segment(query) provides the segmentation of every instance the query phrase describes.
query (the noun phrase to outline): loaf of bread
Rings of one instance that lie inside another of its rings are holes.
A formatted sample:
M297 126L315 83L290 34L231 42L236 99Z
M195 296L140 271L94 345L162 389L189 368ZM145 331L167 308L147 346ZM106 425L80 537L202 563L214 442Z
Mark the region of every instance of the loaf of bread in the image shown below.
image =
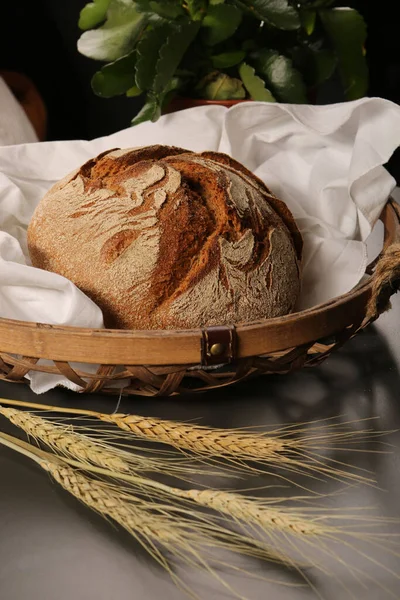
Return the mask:
M183 149L158 145L136 149L110 150L91 160L52 187L38 205L28 229L29 252L34 266L60 274L72 281L102 309L106 327L141 329L171 329L242 323L283 315L293 310L300 290L301 237L289 209L270 192L265 185L243 166L226 155L214 152L193 153Z

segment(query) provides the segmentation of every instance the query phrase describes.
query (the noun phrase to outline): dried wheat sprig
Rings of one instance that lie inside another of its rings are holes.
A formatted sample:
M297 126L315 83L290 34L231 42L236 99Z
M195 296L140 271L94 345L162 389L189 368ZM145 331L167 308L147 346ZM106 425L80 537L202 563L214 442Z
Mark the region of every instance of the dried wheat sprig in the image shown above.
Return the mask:
M209 521L201 515L167 505L157 504L150 500L146 502L123 488L87 476L79 469L66 463L65 459L51 454L0 431L0 443L24 455L37 463L41 468L50 473L61 486L84 504L104 517L113 519L139 541L154 559L168 571L174 582L196 600L196 596L171 569L168 559L163 555L162 550L168 551L171 555L189 565L205 569L238 598L247 600L236 593L200 553L200 549L208 549L209 554L215 548L233 551L275 562L283 560L280 554L274 553L257 541L248 540L243 536ZM228 567L250 576L251 573L215 558L211 561L218 567ZM290 587L297 584L279 581ZM85 470L87 465L77 464ZM200 518L194 521L192 516ZM293 564L291 560L289 566Z
M115 452L113 448L80 433L76 433L72 427L58 426L37 415L12 408L7 408L0 405L0 414L9 420L12 424L21 429L30 437L45 444L53 450L67 456L75 458L85 464L90 464L97 465L103 468L109 469L118 473L129 472L130 468L129 464Z
M337 527L326 525L323 515L312 517L296 512L269 507L255 498L243 498L237 494L213 490L183 490L124 473L114 473L109 470L71 460L55 457L36 448L34 453L40 465L52 474L62 486L93 509L116 520L141 542L165 568L169 569L168 563L155 545L153 537L157 536L157 543L188 564L200 566L215 574L208 564L203 561L195 548L200 545L228 549L273 561L280 561L297 569L291 558L281 553L273 553L270 547L245 535L239 535L218 525L196 510L175 506L170 501L170 497L175 496L212 509L239 522L259 527L274 541L280 541L278 536L283 535L295 551L303 551L291 538L320 551L347 566L341 558L330 549L331 542L341 541L338 534L343 533L346 538L345 544L352 549L351 538L371 541L368 537ZM81 472L81 468L109 478L122 479L133 485L135 490L148 498L147 503L139 497L132 494L132 487L126 488L94 480ZM391 570L361 551L356 552L396 576ZM24 444L5 434L0 433L0 443L12 439L14 446ZM124 507L123 512L118 512L116 504L122 502ZM375 535L378 546L382 546L382 536ZM25 453L32 453L32 446L25 444ZM361 569L352 567L353 574L356 578ZM127 507L135 512L128 519ZM104 504L104 491L109 492ZM157 517L162 517L161 522L154 523ZM188 521L188 517L194 518L196 522ZM192 530L193 525L195 530L194 538ZM180 534L183 538L177 543Z
M314 438L311 434L306 442L300 439L289 439L285 437L279 437L279 431L271 433L250 433L245 430L232 430L212 428L184 423L125 414L106 414L100 413L96 417L104 422L115 425L120 429L141 438L161 442L172 446L184 452L191 452L198 456L204 456L214 459L224 458L240 466L240 461L255 461L297 473L305 474L309 472L335 479L344 479L367 483L374 483L373 479L359 473L347 472L337 466L323 463L320 454L313 455ZM332 436L325 434L325 438L341 439L343 434L335 432ZM316 450L321 451L321 435L316 436L318 444ZM363 430L362 435L367 434Z
M107 414L81 409L56 407L5 399L0 399L1 404L78 415L95 419L115 426L126 433L142 439L168 444L184 453L192 453L200 459L217 463L222 459L229 461L231 465L239 470L243 468L243 461L251 461L296 473L307 474L311 477L320 476L336 479L374 484L373 479L364 474L344 471L344 464L321 457L319 453L322 448L321 441L340 442L349 440L351 433L338 431L323 433L311 433L304 440L287 438L288 432L292 433L294 427L288 426L268 434L262 433L251 433L240 429L234 430L216 429L191 424L124 414ZM377 432L363 431L351 432L352 437L351 444L356 437L362 442L364 438L375 439ZM252 470L264 470L253 465ZM245 469L251 468L246 464Z
M21 429L30 437L67 457L74 458L85 464L96 465L118 473L139 472L156 472L167 473L183 480L191 482L190 475L198 475L200 470L190 466L188 460L182 461L176 461L170 458L164 458L162 452L155 458L150 458L136 452L129 452L116 445L109 444L104 440L104 436L98 438L82 433L71 425L60 424L30 412L4 407L0 405L0 415L8 419L12 424ZM220 472L216 473L209 470L202 470L202 474L213 475L224 475Z
M68 428L58 426L37 415L12 408L5 408L0 405L0 413L16 426L20 428L33 438L42 442L55 451L60 453L68 459L76 460L90 468L90 464L103 468L102 474L116 476L130 472L130 465L118 456L113 447L107 444L95 442L88 436L75 432L73 425ZM287 513L281 513L275 509L266 508L261 502L256 499L248 500L237 494L215 490L182 490L178 488L164 485L153 481L135 476L129 476L121 479L145 488L154 487L177 497L186 499L248 523L252 522L264 528L273 528L291 533L312 534L316 535L326 533L315 527L310 527L308 522L299 519L291 520Z

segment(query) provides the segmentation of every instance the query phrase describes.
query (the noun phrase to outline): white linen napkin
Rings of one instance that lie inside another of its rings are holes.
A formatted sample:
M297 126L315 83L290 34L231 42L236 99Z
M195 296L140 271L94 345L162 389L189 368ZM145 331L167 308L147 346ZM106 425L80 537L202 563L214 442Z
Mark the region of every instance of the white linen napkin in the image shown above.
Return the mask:
M388 197L395 186L395 181L383 166L400 143L400 106L379 98L366 98L353 102L324 106L254 103L242 103L228 110L218 106L198 107L164 116L156 123L145 123L96 140L51 142L0 147L0 317L76 326L102 327L101 310L71 283L58 275L41 271L30 266L26 243L26 228L36 205L51 185L90 158L107 149L133 147L158 143L179 146L196 151L215 150L228 153L244 164L263 180L277 196L286 202L296 218L305 242L302 292L298 308L310 307L349 291L361 280L367 264L366 241ZM60 383L78 389L61 377L35 373L31 377L31 386L38 394Z

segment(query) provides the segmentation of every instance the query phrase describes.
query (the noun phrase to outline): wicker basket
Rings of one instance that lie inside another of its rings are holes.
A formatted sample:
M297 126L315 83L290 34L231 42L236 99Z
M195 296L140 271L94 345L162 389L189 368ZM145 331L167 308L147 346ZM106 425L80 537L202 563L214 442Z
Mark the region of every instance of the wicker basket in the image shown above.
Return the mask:
M0 379L12 382L26 382L26 375L33 371L62 375L82 388L83 392L119 393L124 379L123 393L157 396L207 390L229 385L253 376L269 373L286 373L303 367L316 365L374 320L389 307L389 299L400 283L400 207L390 199L381 216L385 230L383 251L367 271L368 279L349 293L319 306L283 317L230 327L210 328L203 330L155 331L103 330L53 326L44 324L0 319ZM49 363L42 365L40 359L48 359ZM75 363L85 363L78 368Z

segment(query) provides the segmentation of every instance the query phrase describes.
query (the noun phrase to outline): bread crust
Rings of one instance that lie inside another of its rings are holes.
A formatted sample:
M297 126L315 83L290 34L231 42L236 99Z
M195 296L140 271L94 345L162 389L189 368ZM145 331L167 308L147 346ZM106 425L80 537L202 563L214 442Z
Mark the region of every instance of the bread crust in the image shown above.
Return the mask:
M28 246L33 265L66 276L101 307L107 327L139 329L165 329L190 328L246 322L283 315L293 310L300 291L301 236L289 209L269 191L265 184L239 163L228 156L217 152L194 153L180 148L156 145L143 148L107 151L86 163L52 187L38 205L28 229Z

